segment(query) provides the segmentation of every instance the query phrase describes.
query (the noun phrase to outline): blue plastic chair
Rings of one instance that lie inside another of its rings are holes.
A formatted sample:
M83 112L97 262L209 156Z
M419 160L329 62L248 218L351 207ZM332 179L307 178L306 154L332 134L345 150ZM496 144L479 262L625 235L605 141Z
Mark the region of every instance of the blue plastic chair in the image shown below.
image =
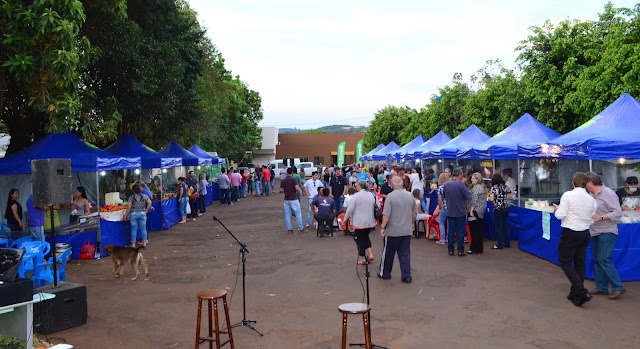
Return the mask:
M40 254L36 257L36 261L34 275L32 279L36 287L42 287L48 284L53 284L53 271L52 267L53 262L53 258L49 258L46 264ZM58 282L66 282L66 268L67 260L72 251L71 249L68 249L59 256L56 257L56 263L60 263L57 267L56 273Z
M25 254L22 261L18 271L19 278L23 278L29 273L35 273L34 260L34 256L41 255L42 260L44 260L44 257L49 253L50 249L50 245L48 242L36 241L29 241L24 243L18 247L25 250Z
M20 248L21 245L26 242L32 241L32 240L31 236L26 236L15 240L9 247L12 248Z

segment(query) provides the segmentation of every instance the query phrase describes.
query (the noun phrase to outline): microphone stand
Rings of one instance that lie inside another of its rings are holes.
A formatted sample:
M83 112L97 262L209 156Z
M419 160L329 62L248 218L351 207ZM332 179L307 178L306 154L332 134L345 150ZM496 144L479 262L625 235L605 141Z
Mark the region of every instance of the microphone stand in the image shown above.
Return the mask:
M235 235L218 219L214 215L213 220L219 223L235 240L240 246L240 252L242 263L242 287L243 309L243 319L239 322L231 326L233 328L238 327L245 326L249 328L257 333L262 337L264 335L250 324L255 323L258 321L248 320L246 316L246 290L245 283L246 277L246 256L249 252L246 245L239 241Z
M365 270L366 296L367 304L370 305L370 296L369 277L370 279L369 265L370 263L366 255L366 250L365 252L365 256L364 260ZM371 320L371 315L369 311L368 318L369 339L370 349L389 349L389 348L377 345L373 343L372 339ZM366 343L350 343L349 346L353 346L364 347L366 348ZM359 245L356 237L354 235L354 241L356 242L358 250L358 257L359 255Z

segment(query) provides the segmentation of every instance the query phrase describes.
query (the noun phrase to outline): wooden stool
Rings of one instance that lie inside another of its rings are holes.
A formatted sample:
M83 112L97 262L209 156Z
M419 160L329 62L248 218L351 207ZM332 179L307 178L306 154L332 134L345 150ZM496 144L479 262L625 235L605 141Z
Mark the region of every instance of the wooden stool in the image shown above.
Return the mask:
M347 319L349 314L362 314L363 318L365 339L365 349L371 349L370 336L368 322L368 317L371 309L370 305L363 303L345 303L347 304L342 304L338 307L339 311L343 314L342 329L342 349L346 349L347 327Z
M226 296L228 291L217 289L211 289L209 290L202 291L197 294L198 300L198 304L197 323L195 341L195 348L198 349L201 341L209 342L209 348L213 349L213 342L216 341L216 348L220 349L223 344L230 343L231 349L234 349L234 345L232 332L227 301ZM227 332L221 332L228 334L228 341L221 344L220 339L220 334L218 312L218 305L217 301L222 297L226 320ZM205 299L208 303L208 320L209 328L207 337L200 337L202 302ZM213 304L213 315L215 319L215 339L213 336L214 331L212 328L212 302Z

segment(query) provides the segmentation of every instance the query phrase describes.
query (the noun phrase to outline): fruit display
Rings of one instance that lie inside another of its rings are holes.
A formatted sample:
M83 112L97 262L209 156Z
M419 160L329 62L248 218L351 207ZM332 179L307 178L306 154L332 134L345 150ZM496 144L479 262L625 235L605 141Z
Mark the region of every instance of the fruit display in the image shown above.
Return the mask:
M100 212L114 212L127 209L127 206L125 205L105 205L100 208Z

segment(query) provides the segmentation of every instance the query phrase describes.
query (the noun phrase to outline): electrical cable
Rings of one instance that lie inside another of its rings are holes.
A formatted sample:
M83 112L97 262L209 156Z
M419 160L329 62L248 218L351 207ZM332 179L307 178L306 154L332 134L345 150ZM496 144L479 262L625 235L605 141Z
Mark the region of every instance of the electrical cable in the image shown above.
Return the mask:
M234 294L237 287L239 276L241 261L241 254L238 254L238 261L236 275L234 286L233 286L228 305L229 311L230 312L231 312L231 308L233 297ZM223 331L227 330L225 322L222 329Z
M353 238L353 239L356 243L357 250L356 267L356 273L359 280L360 281L363 293L362 302L360 303L364 303L366 292L364 284L362 280L362 277L360 276L357 263L360 256L359 253L359 248L358 243L356 237ZM365 263L368 263L368 261L365 261Z

